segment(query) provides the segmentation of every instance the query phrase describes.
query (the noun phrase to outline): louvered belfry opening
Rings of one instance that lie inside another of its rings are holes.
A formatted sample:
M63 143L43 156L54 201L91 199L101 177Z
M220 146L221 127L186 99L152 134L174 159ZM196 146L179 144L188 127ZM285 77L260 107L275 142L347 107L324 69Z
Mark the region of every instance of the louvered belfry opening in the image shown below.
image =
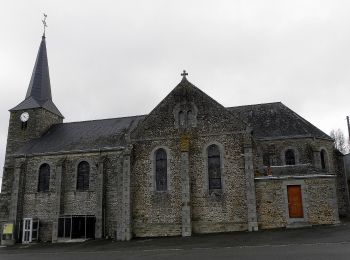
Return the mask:
M77 191L87 191L89 188L89 180L90 166L88 162L84 161L83 161L78 164L77 180Z

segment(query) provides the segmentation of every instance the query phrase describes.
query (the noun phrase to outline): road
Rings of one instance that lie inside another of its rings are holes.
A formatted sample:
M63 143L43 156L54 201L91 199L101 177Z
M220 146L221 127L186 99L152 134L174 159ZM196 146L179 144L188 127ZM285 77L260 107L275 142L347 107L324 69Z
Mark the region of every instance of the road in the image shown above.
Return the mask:
M97 259L101 260L132 259L188 259L195 260L218 259L247 259L272 260L276 259L289 260L315 259L320 260L327 259L350 259L350 222L337 226L323 226L304 229L284 230L286 229L262 231L252 233L246 232L240 232L221 234L202 235L185 238L178 237L147 239L135 239L129 242L115 242L107 240L95 241L88 241L84 243L46 244L40 244L27 246L18 244L14 247L0 248L0 260L17 260L21 259L32 260L51 259L84 260Z

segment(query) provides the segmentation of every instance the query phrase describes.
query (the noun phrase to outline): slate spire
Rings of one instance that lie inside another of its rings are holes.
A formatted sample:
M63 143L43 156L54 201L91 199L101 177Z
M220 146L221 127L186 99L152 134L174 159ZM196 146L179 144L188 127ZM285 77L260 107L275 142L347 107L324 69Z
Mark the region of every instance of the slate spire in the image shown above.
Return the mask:
M43 34L36 60L27 92L26 98L32 97L37 100L45 100L52 99L51 93L51 89L49 73L47 54L45 37Z
M30 81L26 95L25 100L18 105L9 111L24 110L34 108L44 108L53 113L63 117L62 115L55 105L52 100L50 80L48 63L46 47L46 38L43 34L42 38Z

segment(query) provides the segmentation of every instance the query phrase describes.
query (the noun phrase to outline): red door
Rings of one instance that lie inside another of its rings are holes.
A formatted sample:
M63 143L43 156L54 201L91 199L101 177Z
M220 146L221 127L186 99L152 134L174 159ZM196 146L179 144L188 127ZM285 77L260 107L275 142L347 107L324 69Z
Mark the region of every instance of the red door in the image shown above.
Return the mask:
M289 185L291 186L287 186L288 194L289 218L303 218L302 196L301 193L301 186L299 185Z

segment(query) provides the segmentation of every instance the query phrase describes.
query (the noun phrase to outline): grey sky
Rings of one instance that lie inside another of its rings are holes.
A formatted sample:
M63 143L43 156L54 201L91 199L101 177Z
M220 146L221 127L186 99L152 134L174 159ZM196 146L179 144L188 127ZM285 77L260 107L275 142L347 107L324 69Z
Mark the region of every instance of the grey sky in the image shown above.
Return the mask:
M191 82L225 106L233 106L278 101L282 102L328 134L332 128L346 129L345 115L350 114L348 107L350 79L350 1L281 1L247 1L206 1L202 0L152 1L34 1L15 1L1 2L0 19L1 40L0 45L0 165L3 165L9 115L8 109L12 108L24 99L42 34L42 11L48 14L47 46L52 90L54 102L66 118L65 122L144 114L150 112L180 80L182 68L188 71Z

